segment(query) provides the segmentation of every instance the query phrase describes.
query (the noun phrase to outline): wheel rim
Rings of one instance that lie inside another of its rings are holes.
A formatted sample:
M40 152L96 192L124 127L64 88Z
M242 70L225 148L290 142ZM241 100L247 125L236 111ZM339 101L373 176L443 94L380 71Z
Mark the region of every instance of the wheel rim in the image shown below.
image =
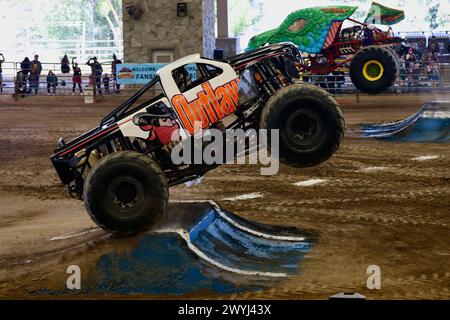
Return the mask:
M142 206L144 199L144 188L141 182L133 177L129 176L119 176L112 180L107 189L107 194L106 199L108 203L114 210L120 214L128 214L132 213Z
M306 147L310 146L314 144L320 139L324 129L323 125L323 121L319 114L311 110L303 109L294 112L287 117L285 130L287 135L287 139L293 144L299 147Z
M375 60L370 60L365 63L363 67L363 74L365 79L372 82L381 79L384 73L384 68L382 64L379 61Z

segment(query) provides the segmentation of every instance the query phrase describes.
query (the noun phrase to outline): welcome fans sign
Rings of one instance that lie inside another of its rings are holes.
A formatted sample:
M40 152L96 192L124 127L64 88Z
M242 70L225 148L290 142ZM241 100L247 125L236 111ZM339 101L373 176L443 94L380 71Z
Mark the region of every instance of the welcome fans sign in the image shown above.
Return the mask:
M135 64L130 63L121 64L116 71L116 78L118 84L145 84L152 80L156 75L158 70L165 66L167 64L159 63ZM192 79L196 79L196 67L194 63L186 68L188 71Z

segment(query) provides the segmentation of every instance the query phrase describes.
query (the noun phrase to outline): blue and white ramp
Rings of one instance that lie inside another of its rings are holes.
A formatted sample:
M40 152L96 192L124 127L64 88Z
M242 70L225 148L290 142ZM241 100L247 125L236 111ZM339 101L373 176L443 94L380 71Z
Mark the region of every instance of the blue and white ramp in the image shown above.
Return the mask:
M450 136L449 132L450 126L450 102L445 102L435 101L424 104L418 112L407 118L402 120L388 123L370 124L364 124L361 129L349 132L352 135L363 138L371 138L402 142L439 142L441 143L450 142Z
M164 219L153 231L140 236L138 241L133 241L126 250L122 248L116 250L114 245L109 244L106 250L96 249L103 253L98 256L85 284L84 294L147 294L172 295L201 292L223 293L262 289L267 286L273 285L274 281L283 281L290 275L298 273L300 264L306 253L310 251L315 241L315 236L310 232L293 228L270 226L251 222L223 210L213 202L186 202L170 203Z

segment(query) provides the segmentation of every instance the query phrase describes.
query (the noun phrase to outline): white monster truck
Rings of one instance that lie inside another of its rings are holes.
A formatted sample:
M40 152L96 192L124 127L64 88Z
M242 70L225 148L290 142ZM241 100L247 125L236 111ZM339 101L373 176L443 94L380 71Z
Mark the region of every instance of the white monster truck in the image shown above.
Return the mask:
M202 176L216 165L175 165L171 159L171 149L184 139L195 139L195 123L201 123L202 129L215 128L224 131L228 129L278 129L280 138L279 158L281 162L300 168L317 165L328 159L339 147L344 129L342 114L336 101L329 93L317 87L297 82L298 74L295 64L301 59L298 49L289 42L253 50L224 61L217 61L203 58L198 55L187 56L160 69L157 76L104 118L96 128L67 143L61 138L51 160L63 184L68 185L69 192L83 200L88 213L99 226L114 233L129 234L148 229L160 219L167 206L170 187ZM190 70L195 70L195 76L191 76Z

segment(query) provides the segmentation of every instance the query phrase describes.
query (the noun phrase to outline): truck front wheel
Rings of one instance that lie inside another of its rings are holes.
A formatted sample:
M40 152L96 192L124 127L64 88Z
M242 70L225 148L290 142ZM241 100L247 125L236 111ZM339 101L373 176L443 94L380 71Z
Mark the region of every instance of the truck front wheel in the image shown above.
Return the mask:
M260 121L260 128L270 130L279 129L279 158L282 163L296 167L310 167L318 165L331 157L339 147L343 136L344 124L341 111L336 101L328 92L315 86L304 84L293 84L281 90L270 98L262 113ZM270 140L272 134L268 133L268 140L270 149L275 141Z
M166 209L169 195L166 177L156 162L146 156L136 152L120 151L105 156L91 169L84 185L83 200L88 213L97 225L110 232L120 234L130 234L149 229L159 220Z

